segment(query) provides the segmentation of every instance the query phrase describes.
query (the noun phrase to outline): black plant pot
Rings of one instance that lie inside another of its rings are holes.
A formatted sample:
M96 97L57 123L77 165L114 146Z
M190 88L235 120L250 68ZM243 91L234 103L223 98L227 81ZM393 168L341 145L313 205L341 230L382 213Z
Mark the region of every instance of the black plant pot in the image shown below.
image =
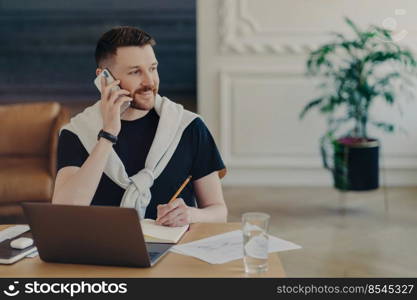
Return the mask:
M333 142L334 150L334 167L333 171L334 187L340 190L349 191L364 191L377 189L379 186L379 143L377 139L367 139L343 138Z

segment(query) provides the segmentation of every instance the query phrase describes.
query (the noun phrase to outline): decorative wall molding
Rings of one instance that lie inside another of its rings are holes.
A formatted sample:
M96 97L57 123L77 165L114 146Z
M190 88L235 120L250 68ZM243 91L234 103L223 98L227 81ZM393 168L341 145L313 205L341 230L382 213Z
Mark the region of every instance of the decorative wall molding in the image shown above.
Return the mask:
M247 11L246 1L242 0L221 0L219 8L220 23L219 28L221 44L220 48L222 53L246 54L287 54L296 55L308 53L319 45L313 42L303 42L301 41L292 43L284 42L280 42L275 39L264 39L255 43L249 39L241 39L242 35L246 36L251 35L265 33L274 34L279 33L287 36L292 34L292 32L278 29L262 28L252 16Z
M312 186L332 186L331 173L323 169L318 148L318 140L323 129L324 119L313 111L302 123L297 120L298 113L314 92L310 78L303 78L305 63L305 54L325 42L329 41L328 31L349 31L341 18L344 12L353 17L358 24L381 24L384 19L393 16L396 8L407 8L408 14L397 18L399 29L408 30L406 45L417 44L417 33L413 13L417 5L405 0L379 5L377 11L378 0L342 0L329 4L328 0L258 0L225 0L211 1L199 0L198 5L198 78L199 82L198 111L204 118L214 136L228 170L228 176L222 181L224 185ZM417 124L411 116L403 116L404 126L410 133L408 137L378 134L383 146L381 150L381 185L396 186L414 186L417 181ZM258 110L253 110L251 99L268 104ZM375 111L382 117L392 117L383 106ZM360 3L361 10L356 9ZM409 111L415 110L414 105ZM218 32L212 30L217 27Z
M334 28L320 29L306 27L301 29L288 27L286 28L262 26L255 16L251 14L248 4L250 0L220 0L218 15L220 19L219 24L220 50L222 54L239 54L237 55L252 54L263 55L267 54L290 55L303 55L310 52L315 49L322 43L329 40L329 33ZM408 28L407 42L402 43L412 50L417 51L417 28ZM285 2L275 4L275 10L279 7L285 8ZM348 30L344 26L343 31Z
M295 155L291 153L284 153L279 155L268 155L255 153L251 155L242 155L232 146L234 128L233 123L233 104L234 98L232 94L232 90L234 81L239 78L245 78L257 80L255 78L286 78L291 77L304 78L304 70L291 68L286 69L282 68L278 69L251 68L250 70L244 69L221 69L219 78L220 84L220 138L221 152L230 167L283 167L316 168L320 166L320 158L314 155Z
M267 153L262 152L256 153L244 154L233 145L235 130L233 122L233 116L236 109L237 102L233 94L234 84L239 80L259 80L260 77L262 80L297 79L304 78L304 72L300 67L274 68L261 68L252 67L251 69L237 68L222 68L219 73L220 95L220 147L222 155L228 167L240 169L255 170L261 169L266 170L273 169L277 170L281 169L318 170L322 169L322 164L321 159L318 153L314 153L313 149L307 153L292 153L288 151L284 151L279 153ZM392 170L417 171L417 154L413 152L402 154L386 152L382 148L380 164L381 168Z

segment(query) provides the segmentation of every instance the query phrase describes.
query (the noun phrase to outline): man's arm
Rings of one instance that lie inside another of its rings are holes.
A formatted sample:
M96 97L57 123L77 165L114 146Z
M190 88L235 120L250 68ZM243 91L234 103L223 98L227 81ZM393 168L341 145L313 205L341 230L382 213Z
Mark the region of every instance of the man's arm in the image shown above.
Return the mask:
M104 138L100 138L87 159L81 167L63 167L58 173L56 178L52 202L56 204L90 205L92 199L94 195L99 183L110 153L112 148L112 143ZM121 130L120 112L120 108L123 103L133 99L127 96L130 92L122 89L118 90L110 90L118 84L119 80L106 85L106 80L104 76L101 79L102 91L102 96L100 102L100 108L103 120L103 129L110 134L117 136Z
M89 156L80 169L80 167L71 166L60 169L56 178L53 196L52 203L57 204L82 205L90 205L92 199L94 195L103 172L110 152L112 148L112 143L105 139L101 138L98 142Z
M171 203L157 206L158 212L157 224L169 226L181 226L192 223L209 222L227 222L227 208L224 199L220 180L216 171L193 182L197 200L198 208L187 206L181 198L176 199Z
M195 181L194 182L194 187L197 199L198 208L192 208L191 219L191 223L204 222L227 222L227 208L224 200L221 183L217 171L216 171L208 175Z

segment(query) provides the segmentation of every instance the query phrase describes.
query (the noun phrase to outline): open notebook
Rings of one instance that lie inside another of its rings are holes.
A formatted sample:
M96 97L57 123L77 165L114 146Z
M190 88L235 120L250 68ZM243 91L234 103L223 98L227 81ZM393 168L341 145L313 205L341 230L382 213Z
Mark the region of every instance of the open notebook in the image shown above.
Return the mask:
M180 227L172 227L157 225L153 219L145 219L140 221L145 240L145 242L158 243L172 243L174 244L178 242L183 235L188 229L189 225L184 226Z

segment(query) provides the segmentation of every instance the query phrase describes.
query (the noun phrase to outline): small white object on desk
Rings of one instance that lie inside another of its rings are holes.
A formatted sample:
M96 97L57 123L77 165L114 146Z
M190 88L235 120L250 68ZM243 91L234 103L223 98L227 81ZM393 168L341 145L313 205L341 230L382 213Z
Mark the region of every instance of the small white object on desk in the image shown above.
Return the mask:
M14 239L14 240L10 242L10 246L15 249L24 249L32 245L33 245L33 239L25 237L19 237L21 238Z
M36 252L36 248L33 244L33 240L32 239L21 242L17 242L17 247L22 247L30 243L30 245L25 247L22 249L18 248L18 249L12 247L10 240L15 239L16 241L20 239L16 237L30 230L29 225L15 225L0 231L0 264L12 264L29 255L33 254L33 252ZM29 239L28 237L24 239ZM16 243L14 241L13 245Z

